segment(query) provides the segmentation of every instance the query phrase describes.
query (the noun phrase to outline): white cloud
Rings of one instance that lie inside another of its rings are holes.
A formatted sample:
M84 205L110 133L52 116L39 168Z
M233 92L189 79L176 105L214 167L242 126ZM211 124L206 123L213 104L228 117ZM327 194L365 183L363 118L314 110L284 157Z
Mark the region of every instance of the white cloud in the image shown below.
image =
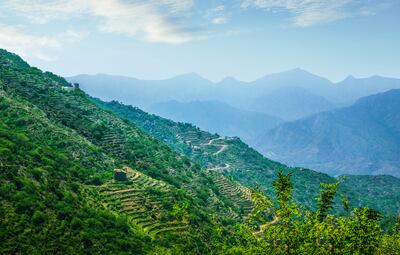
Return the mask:
M217 25L222 24L224 24L228 22L228 19L224 17L216 17L212 19L212 23Z
M126 0L55 0L51 1L47 0L10 0L6 7L13 10L18 14L26 17L32 21L43 24L56 19L64 19L79 18L89 16L99 18L98 25L99 30L104 32L120 34L131 36L140 36L150 42L173 43L171 44L183 43L197 38L188 27L179 22L180 18L188 14L190 9L194 5L192 0Z
M241 7L246 8L253 7L275 12L280 11L287 11L294 14L293 25L301 27L306 27L321 23L326 23L356 15L365 15L366 11L366 7L369 3L371 8L368 8L368 14L371 14L375 5L369 0L244 0Z
M0 48L3 48L18 54L25 57L29 57L31 56L44 61L52 61L56 59L49 53L52 50L60 50L65 43L69 43L77 41L83 38L83 34L73 30L68 30L65 32L54 36L50 36L36 35L28 32L24 27L18 26L11 26L0 24Z
M229 14L226 10L226 8L224 5L220 5L211 9L206 12L205 18L211 21L211 23L217 25L224 24L228 22L230 18L230 12Z

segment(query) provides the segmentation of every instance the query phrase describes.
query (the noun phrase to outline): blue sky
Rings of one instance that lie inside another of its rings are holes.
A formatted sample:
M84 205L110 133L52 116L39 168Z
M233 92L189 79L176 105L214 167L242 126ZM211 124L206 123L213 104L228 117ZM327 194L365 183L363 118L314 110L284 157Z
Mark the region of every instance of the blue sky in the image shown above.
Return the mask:
M33 65L66 76L84 73L105 73L126 75L146 79L162 79L189 72L195 72L214 81L230 76L243 80L253 80L267 74L299 67L337 82L351 74L357 77L366 77L376 74L400 78L400 0L394 0L200 0L52 0L8 0L0 2L0 47L20 54Z

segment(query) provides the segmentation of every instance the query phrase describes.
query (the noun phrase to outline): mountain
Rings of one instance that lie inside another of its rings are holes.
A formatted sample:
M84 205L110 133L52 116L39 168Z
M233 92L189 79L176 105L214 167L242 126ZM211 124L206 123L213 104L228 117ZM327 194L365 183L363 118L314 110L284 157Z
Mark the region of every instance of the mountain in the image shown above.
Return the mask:
M289 71L268 75L250 83L247 89L250 92L242 92L241 94L247 95L246 102L242 106L243 108L265 113L270 115L277 116L285 120L295 120L322 111L335 108L336 104L325 98L325 96L331 94L331 90L334 88L332 83L328 80L310 73L304 70L298 68Z
M349 77L343 81L336 84L324 78L315 75L301 69L294 69L289 71L268 75L251 82L244 82L228 77L219 82L214 83L194 73L186 74L165 80L141 80L126 77L101 74L97 75L80 75L67 78L72 83L80 83L82 89L92 95L107 101L116 100L146 109L154 104L169 101L189 102L198 101L220 101L239 109L264 113L286 120L295 120L312 114L342 106L349 106L361 97L370 95L396 88L400 88L400 79L387 78L378 76L374 76L367 78L357 79L353 77Z
M376 75L366 78L356 78L352 76L348 76L347 78L340 82L335 85L338 87L337 91L331 95L332 99L333 100L339 103L345 103L353 102L362 97L379 93L387 91L393 89L400 89L400 79L389 78Z
M174 122L145 112L135 107L124 105L115 101L106 103L96 99L95 103L107 110L111 111L131 122L163 141L176 151L188 157L205 168L222 173L233 178L243 184L251 186L259 185L268 196L274 199L275 195L271 185L275 179L275 172L280 171L291 173L294 186L294 199L305 208L316 208L315 198L320 190L320 183L334 183L336 178L307 169L296 167L288 167L280 163L269 160L237 138L222 137L218 135L203 131L190 124ZM340 185L343 191L350 199L350 206L366 206L388 214L396 214L400 212L400 179L389 176L350 176ZM340 208L336 207L337 213L341 212Z
M278 117L294 119L302 117L308 114L332 108L334 104L321 97L327 93L321 93L333 87L329 81L300 69L295 69L290 71L269 75L250 83L239 81L229 76L216 84L193 73L185 74L167 80L149 81L132 78L100 74L92 76L88 75L80 75L68 78L69 82L80 83L82 89L94 96L107 101L114 99L129 104L147 109L151 105L167 101L191 102L196 101L220 101L241 109L260 112L275 116L272 112L272 107L279 108ZM276 99L270 103L271 99ZM279 100L274 98L278 96Z
M286 163L290 165L297 165L307 167L333 175L348 174L387 174L395 176L400 176L400 94L400 90L390 90L390 91L366 97L360 99L352 106L331 111L324 112L302 119L280 125L261 138L258 147L264 154L272 158Z
M149 108L147 110L158 115L175 121L182 122L191 123L199 127L204 130L226 136L235 136L239 137L251 145L254 141L252 139L259 136L275 126L282 121L275 117L264 114L242 110L232 107L228 104L216 101L197 101L185 103L174 101L168 101L166 102L158 103L153 105Z
M333 83L326 79L310 73L304 70L298 68L289 71L268 75L251 83L254 87L259 87L258 92L269 88L269 91L280 88L300 88L306 90L316 96L323 97L328 101L336 105L348 105L352 104L357 100L362 97L387 91L391 89L400 89L400 79L383 77L376 75L366 78L356 78L350 75L342 81L337 83Z
M305 89L298 87L281 87L272 91L266 95L256 98L251 104L251 109L269 114L273 114L287 120L293 120L320 112L335 108L335 105L323 97L314 94Z
M205 79L194 73L188 73L165 80L141 80L134 78L119 76L115 76L103 74L91 75L80 75L68 78L69 82L80 84L81 89L92 95L109 101L116 98L121 101L145 108L150 106L155 103L171 100L186 101L200 100L209 97L213 92L215 86L212 82Z
M263 89L271 89L269 90L285 87L301 88L306 89L319 95L324 93L332 87L332 82L326 79L299 68L298 68L287 71L268 75L263 77L252 82L253 86L262 88Z

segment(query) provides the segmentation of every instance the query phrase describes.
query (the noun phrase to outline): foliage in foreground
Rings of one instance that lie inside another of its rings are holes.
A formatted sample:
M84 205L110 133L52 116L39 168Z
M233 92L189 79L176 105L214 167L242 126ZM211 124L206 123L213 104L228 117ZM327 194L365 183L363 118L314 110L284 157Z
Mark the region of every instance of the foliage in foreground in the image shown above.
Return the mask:
M260 211L258 210L256 215L253 215L260 224L262 231L259 230L257 246L247 247L236 247L231 249L228 253L235 254L400 254L400 218L398 218L397 223L390 233L385 233L380 226L381 215L375 211L368 208L356 208L346 216L338 217L327 213L333 207L334 197L340 182L332 184L322 184L321 194L317 199L319 207L315 212L308 212L300 213L299 210L293 202L291 197L292 185L289 175L278 173L278 177L274 184L278 199L278 204L274 214L274 220L272 221L266 217L263 219L259 217ZM268 215L270 208L265 206L265 215Z

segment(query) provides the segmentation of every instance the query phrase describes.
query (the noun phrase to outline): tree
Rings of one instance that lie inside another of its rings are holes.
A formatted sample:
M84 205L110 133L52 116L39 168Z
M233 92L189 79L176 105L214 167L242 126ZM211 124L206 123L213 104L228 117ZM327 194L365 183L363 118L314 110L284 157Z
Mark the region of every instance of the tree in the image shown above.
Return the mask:
M253 225L257 225L259 224L261 225L266 223L271 213L271 209L272 203L260 188L261 187L257 187L251 191L251 198L254 204L254 207L251 214L251 217L249 217L249 223Z
M318 202L319 207L316 213L316 215L317 219L321 222L325 219L329 210L333 208L334 201L334 197L337 191L340 181L337 181L333 183L321 183L322 188L320 192L320 196L316 199Z
M289 223L292 214L297 212L296 206L290 202L292 195L291 193L293 189L293 185L290 179L291 175L290 173L286 175L281 171L279 173L278 171L278 176L277 180L274 181L273 185L275 189L277 196L278 204L279 208L276 212L277 217L286 225Z

